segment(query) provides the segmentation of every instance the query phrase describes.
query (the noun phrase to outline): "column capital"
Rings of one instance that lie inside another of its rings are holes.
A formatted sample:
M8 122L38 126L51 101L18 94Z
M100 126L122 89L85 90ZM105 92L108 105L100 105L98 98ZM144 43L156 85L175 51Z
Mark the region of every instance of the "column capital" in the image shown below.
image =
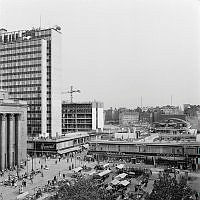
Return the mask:
M9 115L10 119L10 120L14 120L15 115L13 114L15 113L12 113Z
M6 119L7 114L5 113L3 113L2 116L2 120L5 121Z

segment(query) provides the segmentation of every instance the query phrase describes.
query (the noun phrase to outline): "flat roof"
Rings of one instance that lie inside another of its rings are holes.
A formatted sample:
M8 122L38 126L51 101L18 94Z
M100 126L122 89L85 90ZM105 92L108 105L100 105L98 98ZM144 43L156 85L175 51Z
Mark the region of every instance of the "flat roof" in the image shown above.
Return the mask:
M74 132L76 133L71 133L64 135L66 136L62 136L59 138L55 138L51 139L47 138L48 139L38 138L31 138L33 137L28 138L28 142L29 141L33 142L31 141L46 142L60 142L68 140L80 138L84 137L88 137L90 135L86 132Z
M165 142L141 142L137 141L133 142L125 141L118 141L102 140L93 140L95 141L90 141L90 143L97 144L99 143L104 144L116 144L131 145L153 145L157 146L162 145L166 146L171 145L169 146L176 145L174 146L179 145L189 145L200 146L200 142L195 142L197 141L193 142L167 142L169 141Z

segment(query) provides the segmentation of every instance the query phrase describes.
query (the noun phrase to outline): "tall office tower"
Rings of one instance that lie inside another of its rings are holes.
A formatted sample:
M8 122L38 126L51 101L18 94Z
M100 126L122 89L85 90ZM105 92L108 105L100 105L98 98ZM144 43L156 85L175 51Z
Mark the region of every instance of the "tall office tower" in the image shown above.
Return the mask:
M56 26L55 28L43 29L22 30L10 32L4 29L0 29L0 71L3 88L9 92L12 98L19 99L27 101L28 105L27 124L28 122L28 136L41 136L45 137L49 136L54 137L61 134L61 36L60 27Z

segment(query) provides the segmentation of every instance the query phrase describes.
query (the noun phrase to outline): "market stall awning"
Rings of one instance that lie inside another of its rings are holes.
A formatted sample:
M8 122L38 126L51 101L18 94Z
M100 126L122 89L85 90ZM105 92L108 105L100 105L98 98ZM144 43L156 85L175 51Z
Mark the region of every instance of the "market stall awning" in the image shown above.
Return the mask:
M97 172L95 171L91 172L88 174L91 176L95 174Z
M98 174L101 178L102 177L110 173L112 171L110 170L106 170Z
M89 148L89 144L84 144L83 147L87 149Z
M120 183L120 181L116 179L112 180L111 183L113 185L118 185L116 184Z
M121 185L126 186L130 184L130 182L126 180L124 180L120 182Z
M125 168L124 167L124 164L119 164L121 165L116 166L116 168L121 169Z
M110 185L106 188L106 190L110 190L113 189Z
M109 166L109 163L105 164L102 166L105 168Z
M114 178L118 179L122 179L126 177L128 175L125 173L123 173L118 175Z
M77 167L79 168L75 168L73 171L77 173L78 172L79 172L84 168L81 167Z

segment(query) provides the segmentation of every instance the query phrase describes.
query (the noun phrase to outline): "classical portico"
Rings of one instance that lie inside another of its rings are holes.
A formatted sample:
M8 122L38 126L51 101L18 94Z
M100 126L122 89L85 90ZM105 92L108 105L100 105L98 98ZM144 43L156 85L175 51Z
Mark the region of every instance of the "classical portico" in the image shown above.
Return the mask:
M20 162L22 162L26 160L27 136L27 106L26 102L22 101L18 101L11 99L0 98L0 170L4 170L4 169L16 166L16 165L20 165Z

